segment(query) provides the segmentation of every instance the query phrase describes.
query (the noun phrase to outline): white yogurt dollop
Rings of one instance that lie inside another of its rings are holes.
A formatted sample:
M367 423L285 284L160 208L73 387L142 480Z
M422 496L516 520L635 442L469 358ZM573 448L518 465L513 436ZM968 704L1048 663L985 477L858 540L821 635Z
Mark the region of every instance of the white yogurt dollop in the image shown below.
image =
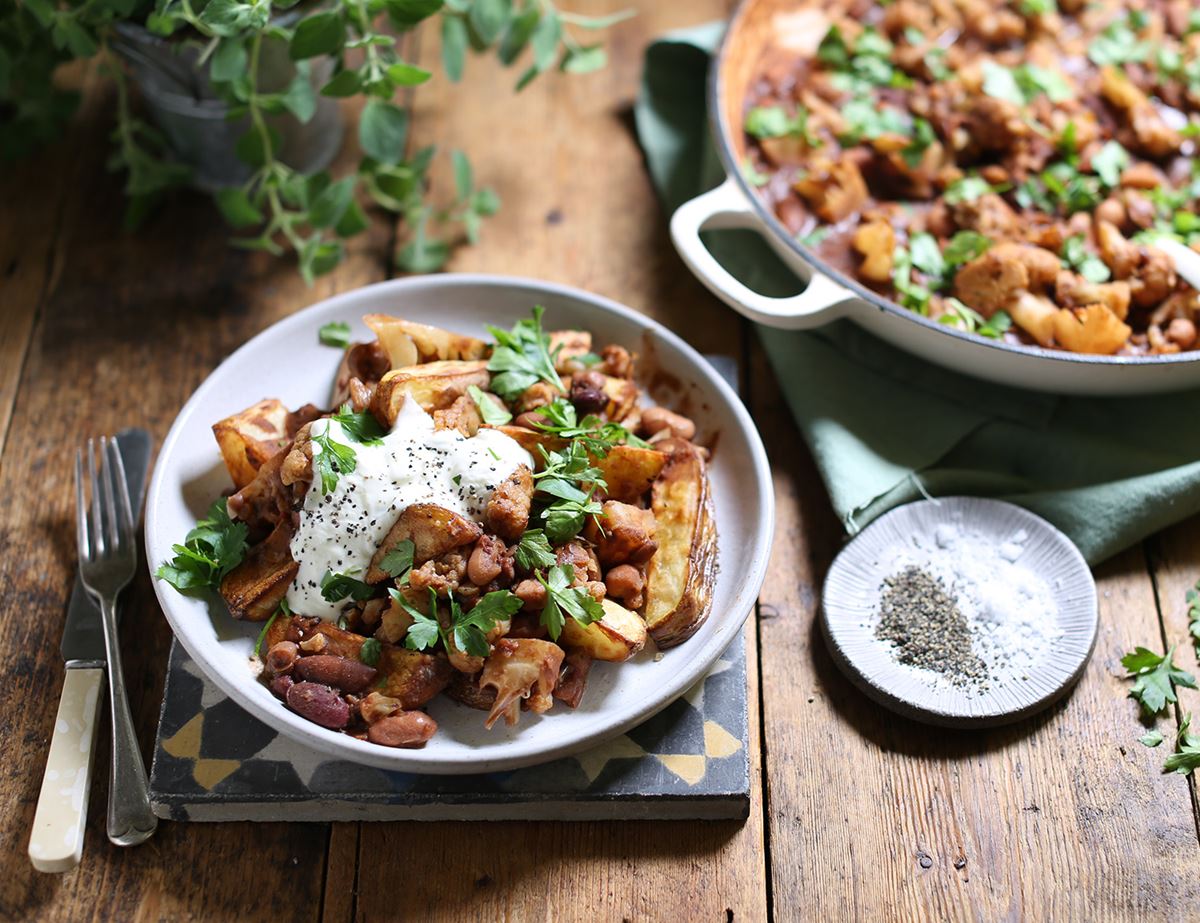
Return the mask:
M333 419L314 421L311 432L315 437L328 431L334 441L353 447L357 458L354 472L340 476L332 494L323 495L318 476L308 491L299 518L299 526L289 548L300 568L286 598L293 613L334 621L349 601L329 602L322 597L320 583L327 571L363 577L377 548L403 510L414 503L432 503L480 522L493 490L522 464L533 468L533 458L515 440L494 429L482 428L470 439L455 430L434 430L433 420L413 399L406 397L394 427L377 446L354 443ZM314 442L313 453L320 454L320 447Z

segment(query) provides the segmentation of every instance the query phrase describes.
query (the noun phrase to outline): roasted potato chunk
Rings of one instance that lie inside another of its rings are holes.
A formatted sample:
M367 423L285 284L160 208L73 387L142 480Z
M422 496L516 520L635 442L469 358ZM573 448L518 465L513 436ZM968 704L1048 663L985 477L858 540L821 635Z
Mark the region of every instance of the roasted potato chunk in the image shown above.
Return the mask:
M400 701L403 709L418 708L426 704L443 690L449 682L453 671L444 655L422 653L380 641L380 657L376 667L378 678L372 690ZM338 628L329 622L295 616L289 620L276 619L269 629L265 646L266 650L284 640L302 641L316 634L326 636L326 648L321 652L359 661L359 652L366 638Z
M287 446L290 441L288 430L289 411L283 403L276 399L266 399L214 424L212 429L225 463L236 489L240 490L253 481L263 463Z
M475 360L483 358L487 353L487 344L478 339L453 333L443 329L382 314L369 314L363 317L364 322L377 336L380 343L388 356L392 369L400 369L415 365L442 360Z
M448 408L473 385L483 389L488 387L490 378L485 361L439 360L418 365L392 370L385 375L376 388L372 399L371 410L378 419L389 427L394 425L407 394L411 394L420 406L428 412Z
M665 465L668 457L664 452L627 445L619 445L612 448L604 458L597 459L595 463L602 473L607 485L607 493L609 498L627 503L634 503L648 492Z
M279 522L266 540L250 549L243 561L222 579L219 589L221 595L234 618L250 621L265 621L278 609L280 601L284 598L299 569L299 564L291 557L290 542L294 531L290 519L286 518Z
M644 616L648 631L660 648L670 647L683 642L697 630L708 615L717 566L717 541L712 504L704 461L698 449L681 441L676 446L652 490L651 508L655 516L658 550L648 563Z
M429 560L453 549L475 542L482 533L481 527L476 523L456 513L433 504L424 503L412 505L404 509L373 556L364 579L369 583L380 583L389 576L381 567L384 557L403 541L410 540L414 546L413 566L419 566Z
M645 647L647 635L646 624L641 617L613 600L606 598L600 602L604 610L603 618L588 625L583 625L573 618L566 618L559 642L569 650L578 650L586 653L594 659L612 662L623 662L639 652Z

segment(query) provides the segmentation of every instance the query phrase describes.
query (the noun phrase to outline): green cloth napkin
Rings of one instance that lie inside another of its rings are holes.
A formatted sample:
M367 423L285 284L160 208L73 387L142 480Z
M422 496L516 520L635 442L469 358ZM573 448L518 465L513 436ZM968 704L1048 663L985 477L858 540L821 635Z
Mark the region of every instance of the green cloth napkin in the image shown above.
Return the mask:
M972 494L998 497L1021 505L1052 521L1075 541L1089 562L1096 563L1160 529L1200 511L1200 391L1143 398L1062 398L1003 387L949 372L899 350L843 320L814 332L787 332L760 327L761 338L790 407L814 455L836 511L851 535L891 508L929 495ZM724 175L712 143L706 109L706 78L710 55L721 39L722 22L671 33L649 47L636 113L637 130L655 183L668 210L719 183ZM740 279L765 294L795 293L801 285L757 235L744 232L714 232L705 239L716 256Z

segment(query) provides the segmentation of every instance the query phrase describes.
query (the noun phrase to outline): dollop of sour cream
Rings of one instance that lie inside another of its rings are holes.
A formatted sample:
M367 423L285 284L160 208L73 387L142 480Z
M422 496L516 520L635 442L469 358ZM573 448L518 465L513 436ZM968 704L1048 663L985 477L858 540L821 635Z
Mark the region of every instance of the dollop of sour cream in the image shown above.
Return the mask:
M432 503L480 522L493 490L523 464L533 469L532 456L514 440L496 429L482 428L469 439L454 429L435 431L433 419L410 397L404 401L393 429L376 446L355 443L333 419L323 419L312 423L312 436L328 433L334 441L353 447L356 455L355 471L340 476L332 493L322 494L319 476L308 490L299 517L299 526L289 548L300 569L286 596L292 612L334 621L348 601L329 602L321 595L321 582L327 571L362 577L378 547L403 510L414 503ZM321 449L314 441L313 452L318 455Z

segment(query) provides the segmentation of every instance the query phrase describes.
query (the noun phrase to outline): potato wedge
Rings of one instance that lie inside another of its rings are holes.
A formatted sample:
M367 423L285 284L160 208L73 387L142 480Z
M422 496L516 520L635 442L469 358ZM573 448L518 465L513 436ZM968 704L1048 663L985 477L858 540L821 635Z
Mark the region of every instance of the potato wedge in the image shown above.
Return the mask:
M364 323L374 332L389 358L392 369L400 369L415 365L441 360L479 360L487 355L488 347L483 341L435 327L406 320L383 314L364 315Z
M380 657L376 667L378 676L371 690L400 700L402 708L411 709L425 705L445 688L453 671L443 654L430 655L380 641ZM321 652L358 660L360 650L366 638L323 621L294 616L290 619L279 618L271 625L264 643L264 652L275 644L287 639L302 640L317 634L326 636L328 646Z
M596 465L602 472L607 485L608 498L627 503L634 503L649 491L653 483L660 475L668 459L667 454L656 450L626 445L619 445L612 448L604 458L596 460Z
M300 568L291 556L290 543L294 531L289 518L280 521L265 541L251 548L242 562L222 578L219 591L234 618L250 621L265 621L275 612Z
M288 432L289 410L278 399L265 399L240 412L215 423L212 428L223 459L236 489L240 490L253 481L263 463L291 442Z
M670 647L685 641L700 627L709 612L717 565L717 539L708 480L703 459L695 446L679 442L653 487L651 507L656 519L656 539L660 547L647 566L646 599L644 615L648 631L660 648Z
M605 598L601 603L604 609L604 618L585 626L572 618L566 618L559 640L560 644L570 650L580 650L590 655L593 659L614 662L625 661L643 649L646 643L647 631L645 623L638 614L627 609L614 600Z
M578 368L579 364L571 361L591 353L592 347L592 335L589 331L575 330L548 331L550 354L555 357L555 368L560 373L569 373L573 367Z
M491 379L483 360L440 360L393 370L387 373L376 387L370 409L379 420L390 428L395 423L406 394L411 393L419 405L428 412L449 407L458 398L465 394L471 384L486 390Z
M412 505L404 509L373 556L364 579L369 583L378 583L390 577L381 567L384 557L402 541L411 540L414 546L413 562L417 567L430 559L453 549L476 541L482 533L481 527L476 523L456 513L433 504L423 503Z

